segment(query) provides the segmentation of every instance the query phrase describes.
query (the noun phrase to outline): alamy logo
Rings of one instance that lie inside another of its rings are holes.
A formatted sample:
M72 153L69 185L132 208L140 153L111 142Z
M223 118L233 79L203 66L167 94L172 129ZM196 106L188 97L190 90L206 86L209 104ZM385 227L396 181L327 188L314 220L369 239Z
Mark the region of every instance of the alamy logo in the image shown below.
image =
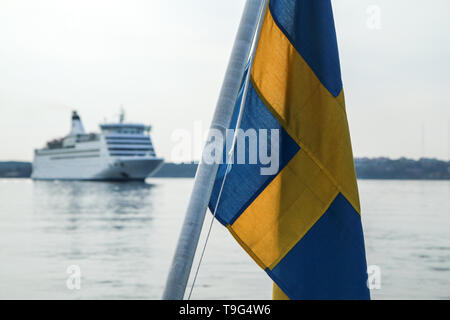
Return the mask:
M68 267L67 268L66 273L70 275L69 276L66 281L66 285L69 290L80 290L81 288L81 268L77 265L72 265Z
M368 278L367 283L368 287L370 290L377 289L377 290L381 289L381 269L379 266L375 265L370 265L367 270L368 274Z
M172 150L171 159L174 162L187 162L194 157L198 157L199 153L203 162L207 164L228 164L232 165L237 164L260 165L260 175L274 175L278 173L280 164L280 129L258 129L250 128L245 130L241 129L228 129L224 131L216 129L211 129L206 140L207 142L201 153L201 147L205 140L198 123L196 122L193 135L187 130L175 130L172 135L172 140L177 142Z
M367 19L366 24L367 28L371 29L372 30L380 30L381 28L381 9L379 6L375 5L371 5L366 9Z

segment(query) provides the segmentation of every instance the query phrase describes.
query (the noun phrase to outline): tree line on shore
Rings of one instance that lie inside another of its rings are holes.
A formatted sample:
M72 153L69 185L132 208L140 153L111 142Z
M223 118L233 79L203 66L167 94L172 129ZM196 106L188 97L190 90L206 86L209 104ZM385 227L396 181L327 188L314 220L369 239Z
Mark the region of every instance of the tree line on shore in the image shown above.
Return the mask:
M440 180L450 180L450 161L424 158L416 160L406 158L394 159L382 157L380 158L355 158L355 166L358 179L417 179ZM189 178L194 177L198 164L194 162L177 164L168 162L163 165L159 171L154 174L154 177L161 178ZM27 162L8 161L10 162L0 162L0 177L5 178L29 178L32 171L32 164Z

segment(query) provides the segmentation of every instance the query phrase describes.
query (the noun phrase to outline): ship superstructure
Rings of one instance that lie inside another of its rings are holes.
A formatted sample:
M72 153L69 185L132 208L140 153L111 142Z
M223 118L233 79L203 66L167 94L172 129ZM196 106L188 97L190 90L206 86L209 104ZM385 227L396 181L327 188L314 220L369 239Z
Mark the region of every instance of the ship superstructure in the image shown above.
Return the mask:
M35 150L34 156L32 178L37 179L94 180L143 180L157 170L164 160L156 155L150 135L150 126L141 124L125 123L123 112L118 123L105 123L100 125L101 133L86 133L79 115L75 110L72 115L72 125L70 133L66 137L47 142L46 147Z

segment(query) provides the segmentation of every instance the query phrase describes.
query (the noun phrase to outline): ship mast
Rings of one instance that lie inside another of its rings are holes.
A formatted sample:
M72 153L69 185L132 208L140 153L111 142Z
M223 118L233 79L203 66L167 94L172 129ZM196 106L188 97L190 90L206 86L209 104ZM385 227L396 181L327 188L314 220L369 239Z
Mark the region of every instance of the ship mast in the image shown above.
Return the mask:
M122 123L124 122L125 118L125 112L123 106L121 106L120 110L119 119L119 123L123 124Z

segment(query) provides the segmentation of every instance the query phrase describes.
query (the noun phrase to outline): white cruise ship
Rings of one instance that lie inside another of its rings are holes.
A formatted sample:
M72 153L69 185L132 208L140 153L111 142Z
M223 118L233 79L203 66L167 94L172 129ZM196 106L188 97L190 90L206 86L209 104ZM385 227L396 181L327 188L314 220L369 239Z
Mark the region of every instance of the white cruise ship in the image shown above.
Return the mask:
M150 126L139 124L124 123L124 116L122 111L119 123L100 124L101 133L86 133L80 118L75 110L72 115L72 127L70 132L66 137L48 142L45 148L35 150L33 164L32 178L39 180L143 180L157 170L163 164L163 159L157 157L149 134Z

